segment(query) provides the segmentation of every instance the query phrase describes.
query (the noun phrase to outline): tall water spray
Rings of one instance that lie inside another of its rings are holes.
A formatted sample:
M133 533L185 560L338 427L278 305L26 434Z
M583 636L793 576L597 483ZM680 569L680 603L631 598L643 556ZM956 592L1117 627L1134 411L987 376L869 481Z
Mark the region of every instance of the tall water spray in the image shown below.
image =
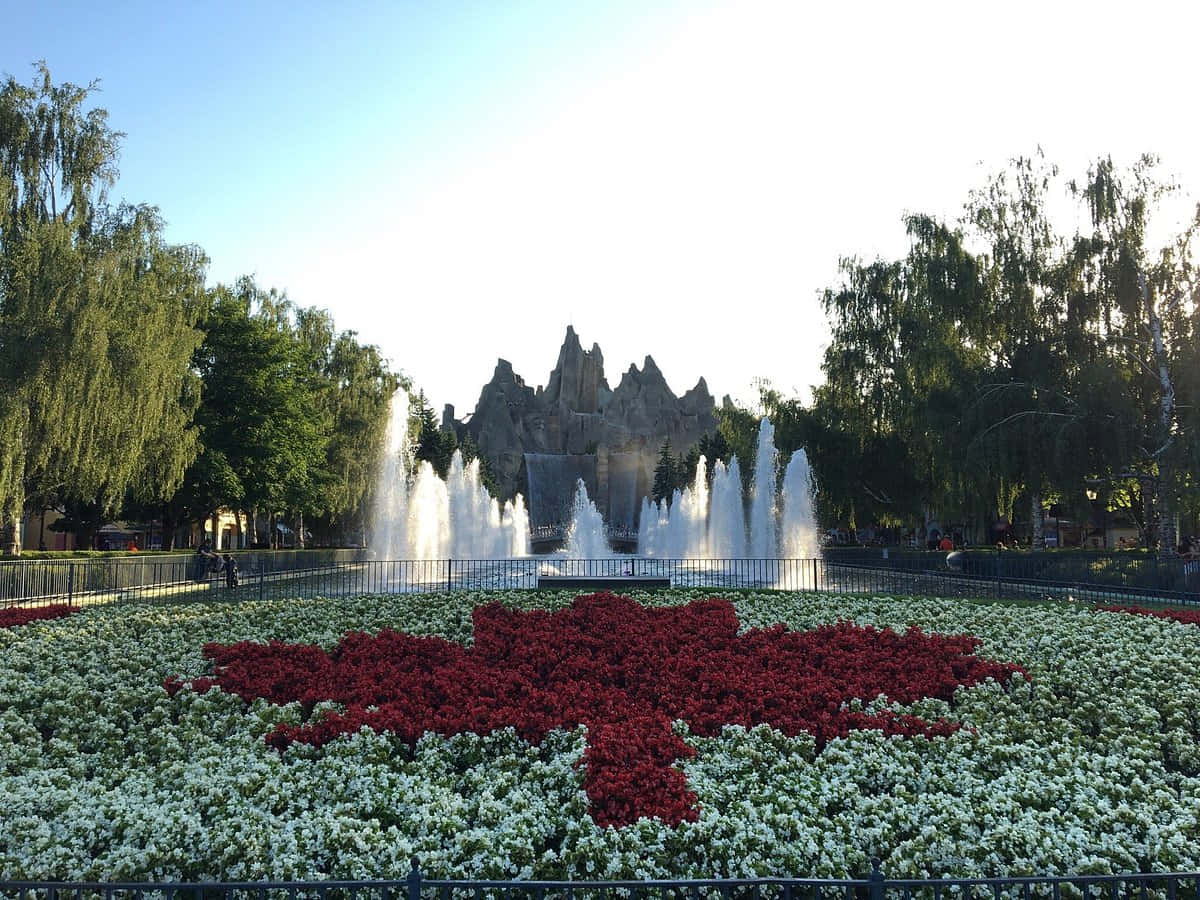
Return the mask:
M576 484L572 507L572 515L567 537L566 554L569 558L595 559L613 556L612 551L608 543L605 525L602 515L589 497L583 479L578 479Z
M779 551L777 538L776 519L777 509L776 505L777 451L774 442L774 428L767 417L760 422L754 478L752 489L749 522L750 554L754 559L776 558Z
M392 400L385 457L381 468L374 519L373 545L378 555L387 559L497 559L528 554L529 523L523 500L519 495L501 507L482 483L478 458L465 466L460 452L455 452L445 479L439 478L428 460L421 462L413 476L407 439L408 399L406 392L398 389Z
M793 453L786 468L782 492L777 491L779 458L772 425L765 417L760 424L753 483L748 498L744 498L739 461L734 456L729 462L715 461L710 489L705 458L701 457L693 484L674 494L670 502L643 500L639 532L638 554L663 558L745 558L765 559L813 557L819 550L811 498L811 480L806 457L802 449Z
M709 532L709 547L712 557L720 559L745 557L747 549L745 511L743 503L740 465L735 455L731 459L727 468L720 459L716 462L713 475Z
M638 546L640 555L671 559L804 558L817 554L819 547L812 509L810 472L804 451L795 451L788 462L781 495L776 492L778 458L772 424L765 418L760 425L754 477L748 498L744 498L738 458L715 462L710 482L706 458L700 458L693 483L660 502L642 501ZM479 460L466 464L456 451L444 480L427 461L414 468L407 439L408 395L398 390L392 400L386 453L381 467L372 532L372 546L383 559L498 559L529 554L529 517L521 495L501 506L482 485ZM575 486L565 552L576 559L612 557L604 520L580 479Z
M818 556L820 545L813 511L810 469L805 451L799 448L792 454L785 473L781 501L781 531L782 537L780 551L783 558L802 559Z
M411 467L407 437L409 398L405 390L399 389L394 392L390 404L384 454L380 464L372 521L371 544L384 559L396 559L404 542L403 536L406 529L408 481Z
M693 484L682 490L675 490L670 501L664 500L658 503L646 499L643 503L642 518L639 524L639 537L638 552L642 555L654 555L666 558L706 558L709 554L708 519L710 496L707 478L707 462L705 457L700 456Z

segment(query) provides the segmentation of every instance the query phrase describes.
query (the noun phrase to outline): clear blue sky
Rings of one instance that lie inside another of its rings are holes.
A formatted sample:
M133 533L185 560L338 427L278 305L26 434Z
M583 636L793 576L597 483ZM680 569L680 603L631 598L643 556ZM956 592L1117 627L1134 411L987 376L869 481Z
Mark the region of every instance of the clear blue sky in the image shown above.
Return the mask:
M1109 152L1121 162L1151 150L1199 194L1194 51L1198 17L1191 5L1015 2L1003 6L954 3L628 2L496 2L482 3L6 3L0 21L0 69L28 81L32 62L44 57L56 81L102 81L97 100L124 138L116 198L159 205L173 241L198 243L209 253L213 281L250 273L304 305L319 305L382 350L432 396L467 412L500 355L532 384L544 383L567 323L604 349L609 381L651 352L678 394L705 374L713 391L750 399L752 378L766 375L787 391L814 384L825 330L816 297L835 277L838 256L902 253L901 214L919 209L954 217L969 190L1009 157L1042 147L1068 170Z

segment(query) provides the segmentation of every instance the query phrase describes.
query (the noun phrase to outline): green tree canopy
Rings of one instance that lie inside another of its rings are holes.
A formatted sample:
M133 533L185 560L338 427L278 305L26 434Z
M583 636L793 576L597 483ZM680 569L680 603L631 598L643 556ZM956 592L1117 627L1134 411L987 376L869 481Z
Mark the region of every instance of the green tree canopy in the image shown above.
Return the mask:
M91 503L111 514L131 489L144 496L171 494L198 448L190 416L199 395L188 364L201 335L196 329L207 259L196 248L167 246L158 214L147 206L108 207L107 191L114 181L120 134L109 129L104 110L85 107L94 86L54 85L43 63L29 87L8 78L0 89L0 513L8 552L18 552L17 523L28 506L70 501Z

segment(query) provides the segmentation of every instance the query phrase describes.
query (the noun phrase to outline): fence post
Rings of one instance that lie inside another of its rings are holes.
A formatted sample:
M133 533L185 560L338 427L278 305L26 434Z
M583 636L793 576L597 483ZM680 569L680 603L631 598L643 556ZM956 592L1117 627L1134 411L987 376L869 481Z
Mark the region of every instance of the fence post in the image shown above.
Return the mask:
M877 857L872 857L871 862L872 870L869 877L869 894L870 900L884 900L884 876L880 867L881 860Z
M452 575L451 571L452 565L452 559L447 559L446 578L446 591L447 593L451 591L451 585Z
M258 598L260 602L264 599L265 575L264 567L260 564L259 568L258 587Z
M408 900L420 900L422 876L419 867L419 860L415 855L411 861L411 870L407 878Z
M68 564L68 604L72 603L73 595L75 569L75 565L73 562Z

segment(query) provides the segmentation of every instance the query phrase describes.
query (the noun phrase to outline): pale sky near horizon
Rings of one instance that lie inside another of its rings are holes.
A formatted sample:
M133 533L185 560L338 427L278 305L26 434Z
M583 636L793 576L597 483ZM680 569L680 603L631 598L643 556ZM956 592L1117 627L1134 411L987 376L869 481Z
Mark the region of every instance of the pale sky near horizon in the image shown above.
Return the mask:
M34 61L45 58L55 81L102 82L96 101L125 136L114 198L159 205L171 241L200 244L211 257L211 282L253 273L262 286L283 288L298 305L329 308L339 326L378 346L434 402L469 412L501 356L531 385L545 384L567 325L603 349L609 383L651 353L677 395L705 376L712 393L751 401L755 377L807 396L827 335L818 292L836 283L839 256L898 256L906 250L901 216L918 210L956 219L970 191L1011 157L1037 150L1073 174L1102 154L1124 163L1154 152L1195 198L1200 192L1195 47L1200 15L1194 3L802 3L656 0L405 3L4 2L0 19L0 70L28 83Z

